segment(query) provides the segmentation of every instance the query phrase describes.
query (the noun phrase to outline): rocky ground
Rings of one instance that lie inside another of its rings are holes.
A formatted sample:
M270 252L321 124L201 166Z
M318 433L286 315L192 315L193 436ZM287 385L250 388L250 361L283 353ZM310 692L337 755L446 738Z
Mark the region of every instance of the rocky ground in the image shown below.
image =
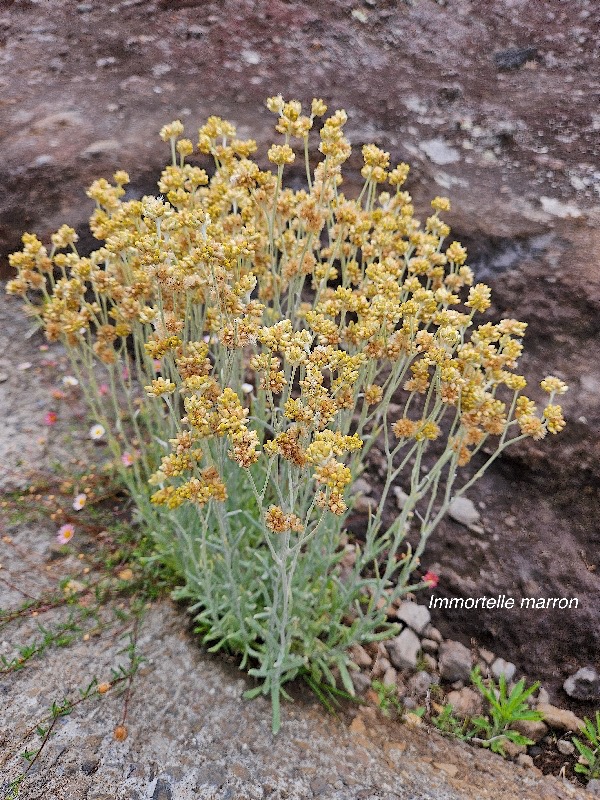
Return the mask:
M524 370L535 382L551 371L572 385L564 403L569 425L560 438L527 446L502 460L470 494L480 516L473 528L449 518L428 544L427 565L442 576L436 595L465 597L505 593L512 596L579 597L577 611L434 612L433 622L445 637L501 655L532 680L542 678L552 703L569 705L580 717L595 704L566 696L563 681L582 667L599 665L600 574L598 507L600 479L600 369L594 354L599 346L600 279L598 269L600 207L598 30L600 11L593 0L494 3L372 0L361 2L215 2L131 0L101 4L55 0L0 3L0 143L0 272L9 275L4 256L16 247L24 228L45 235L66 220L82 233L91 208L82 191L88 183L121 167L131 173L134 193L150 192L167 153L156 134L163 123L180 116L192 133L213 112L229 117L264 147L271 137L272 117L263 106L265 96L279 92L306 100L315 95L349 111L352 144L373 140L413 166L408 188L422 210L434 194L449 194L454 208L449 220L457 237L470 247L471 262L494 289L493 316L514 316L529 323ZM48 452L42 418L52 405L48 395L55 383L54 355L38 351L39 339L22 340L28 328L12 306L3 305L0 338L0 399L6 409L0 434L0 479L5 490L25 480L20 463L56 467L81 456L76 440L54 436ZM80 661L64 662L32 678L42 685L59 670L78 670ZM368 476L370 497L377 499L378 480L376 459Z

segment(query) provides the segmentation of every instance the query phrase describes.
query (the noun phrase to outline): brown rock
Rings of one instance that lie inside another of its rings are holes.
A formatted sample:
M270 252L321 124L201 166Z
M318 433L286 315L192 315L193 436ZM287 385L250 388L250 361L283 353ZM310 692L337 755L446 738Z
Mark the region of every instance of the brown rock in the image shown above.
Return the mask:
M441 632L437 628L430 624L424 629L423 634L426 638L438 643L439 645L443 640Z
M356 716L350 725L350 730L353 734L366 735L366 727L363 720L361 716Z
M462 718L476 716L482 713L483 709L483 699L477 692L467 687L457 691L452 691L447 696L447 702L452 705L456 715Z
M526 753L527 747L524 745L520 745L510 741L502 742L502 747L507 757L511 759L515 759L519 756Z
M548 732L548 726L542 721L520 720L511 725L511 728L526 737L536 742L540 741Z
M386 686L395 686L397 681L398 676L397 672L394 668L390 666L385 672L382 679L382 683Z
M576 732L584 726L584 722L572 712L568 710L559 708L548 703L539 703L536 709L543 714L545 723L550 727L562 730L572 731Z
M362 645L358 644L354 644L350 651L352 659L356 665L362 668L367 668L371 666L373 662L372 658L369 655Z
M534 767L534 763L533 758L529 755L525 753L520 753L516 760L518 765L524 768L530 769Z

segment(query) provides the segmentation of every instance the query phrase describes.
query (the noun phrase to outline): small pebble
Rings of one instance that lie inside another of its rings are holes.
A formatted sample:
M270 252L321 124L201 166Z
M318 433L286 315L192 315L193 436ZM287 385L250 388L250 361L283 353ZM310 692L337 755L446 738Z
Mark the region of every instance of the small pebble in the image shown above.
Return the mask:
M362 668L367 668L371 666L373 662L373 660L362 645L356 643L351 649L351 653L352 659L356 665Z
M361 477L354 481L352 485L351 490L353 494L357 494L370 495L372 491L372 487L370 483L364 478Z
M396 685L398 675L395 669L390 666L384 673L382 681L385 686L392 686Z
M376 510L377 505L377 501L373 498L368 497L360 493L353 501L352 510L358 514L369 514L369 512Z
M369 677L362 672L351 671L350 675L355 691L359 694L363 694L369 689L371 685L371 681Z
M396 615L398 619L413 629L416 633L421 634L430 623L431 616L428 608L424 605L409 601L402 601Z
M471 653L468 648L458 641L448 640L442 643L440 647L438 660L441 676L450 682L465 681L469 681L472 665ZM461 688L454 684L453 688Z
M422 657L425 665L428 671L432 672L436 672L438 668L438 663L434 656L428 653L424 653Z
M558 740L556 746L559 752L564 755L572 755L575 751L575 747L573 743L568 740L560 739L562 740Z
M501 658L497 658L493 663L491 669L492 674L498 681L502 675L508 683L510 682L516 673L516 667L512 662L508 662Z
M537 697L537 704L541 703L548 704L550 701L549 693L542 687L538 690Z
M426 694L427 691L433 683L433 678L428 672L420 671L410 677L408 681L408 688L409 692L417 697L421 697Z
M442 635L438 629L431 625L428 625L423 632L423 635L427 638L432 640L438 643L438 644L442 643L443 639Z
M392 664L398 669L414 669L417 664L417 660L421 645L419 638L410 628L405 628L400 634L387 642L387 648Z
M401 488L396 486L397 487L393 487L393 492L398 510L402 510L406 502L409 498L409 495L404 492Z
M571 697L579 700L592 701L600 699L600 675L593 667L587 666L579 669L576 673L565 680L563 686L565 692Z
M457 522L467 527L471 527L479 522L480 518L479 512L472 501L467 498L461 496L453 499L448 509L448 513L451 518Z
M518 765L524 768L532 768L534 765L533 758L529 755L524 753L520 753L517 758L516 761Z

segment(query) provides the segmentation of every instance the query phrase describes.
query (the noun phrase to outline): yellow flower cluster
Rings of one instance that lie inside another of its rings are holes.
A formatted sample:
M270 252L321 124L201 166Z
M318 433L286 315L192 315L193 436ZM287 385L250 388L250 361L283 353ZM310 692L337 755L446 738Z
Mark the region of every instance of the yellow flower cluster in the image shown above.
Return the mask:
M215 158L213 175L186 160L195 150L179 119L163 127L159 136L172 147L172 163L163 170L158 186L163 196L124 201L125 171L94 182L87 193L96 203L90 229L103 244L86 258L77 254L75 230L63 225L53 236L50 253L32 234L23 236L23 249L9 258L18 273L6 290L25 299L28 313L39 317L47 336L98 360L116 375L122 361L133 357L150 398L166 398L179 435L152 478L154 502L173 509L187 500L200 506L225 498L223 453L243 470L263 459L275 477L289 469L293 482L313 481L317 506L341 515L346 509L344 494L354 475L348 465L366 437L388 425L400 446L425 446L451 429L447 444L459 465L467 462L488 436L526 435L538 440L565 427L561 409L552 400L568 388L555 376L541 382L551 399L541 415L522 391L527 382L516 370L526 325L512 319L477 324L476 315L490 309L490 288L474 280L463 245L448 240L450 231L439 215L450 208L448 199L437 196L423 225L415 217L412 196L402 188L410 172L406 164L391 165L389 153L370 143L362 148L364 189L344 193L342 167L352 151L344 130L348 115L340 109L325 119L319 130L320 163L311 171L307 148L316 119L328 111L323 101L316 98L305 115L300 102L276 96L267 101L283 140L267 150L276 172L262 170L252 158L257 142L239 139L234 124L214 116L198 131L198 150ZM299 518L273 505L265 516L271 531L301 530ZM284 166L305 158L306 185L298 190L284 186ZM393 420L387 409L390 401L405 403Z
M150 385L144 387L149 397L153 396L158 397L167 394L172 394L176 389L176 384L169 380L160 377L152 381Z
M302 532L304 528L302 520L295 513L285 514L279 506L271 505L265 515L265 523L268 529L276 533L282 533L287 531Z

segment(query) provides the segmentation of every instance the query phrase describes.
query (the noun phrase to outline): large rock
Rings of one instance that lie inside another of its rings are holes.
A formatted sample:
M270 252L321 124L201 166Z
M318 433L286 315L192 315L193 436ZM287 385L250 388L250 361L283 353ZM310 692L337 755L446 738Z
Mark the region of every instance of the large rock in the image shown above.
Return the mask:
M583 667L574 674L565 680L563 687L566 693L573 698L587 701L600 699L600 675L593 667Z
M431 618L430 612L426 606L410 601L403 601L400 605L397 612L397 618L408 626L417 633L421 634L429 623Z
M441 677L448 681L452 682L461 680L465 681L469 680L472 667L472 658L469 649L459 642L451 640L442 643L440 647L438 660Z
M420 641L417 635L409 628L405 628L398 636L393 638L387 642L387 649L392 663L398 670L416 668L420 647Z

